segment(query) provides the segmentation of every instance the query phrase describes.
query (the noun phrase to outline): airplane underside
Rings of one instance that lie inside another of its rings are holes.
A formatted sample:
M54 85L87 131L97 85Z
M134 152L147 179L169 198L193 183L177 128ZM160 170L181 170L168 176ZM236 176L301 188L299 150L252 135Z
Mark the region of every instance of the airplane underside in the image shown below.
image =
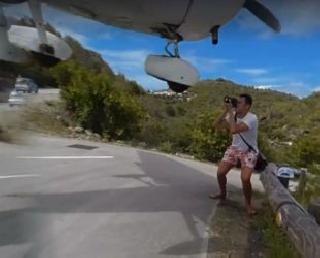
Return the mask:
M166 56L151 56L146 60L145 69L148 74L156 78L168 82L169 87L175 91L181 92L199 81L199 73L191 64L181 58L179 52L179 42L199 40L210 36L213 44L218 44L219 28L233 19L242 7L246 8L269 26L275 30L280 30L280 24L268 9L255 0L148 0L67 0L0 0L0 59L15 62L27 62L34 59L44 65L53 65L62 60L67 60L72 53L68 45L60 38L46 31L42 13L42 2L58 9L112 26L131 30L164 38L168 41L166 48ZM14 25L8 28L2 5L11 4L17 4L27 2L37 28L33 28ZM168 50L170 46L174 46L172 50Z

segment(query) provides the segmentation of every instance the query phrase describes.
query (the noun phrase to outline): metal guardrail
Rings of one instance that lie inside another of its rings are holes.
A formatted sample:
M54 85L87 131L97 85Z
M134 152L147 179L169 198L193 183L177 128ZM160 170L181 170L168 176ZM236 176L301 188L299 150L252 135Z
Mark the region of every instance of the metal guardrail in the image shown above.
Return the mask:
M276 215L276 222L286 233L294 245L304 258L320 258L320 227L317 223L314 217L307 212L293 197L290 193L280 182L274 172L278 169L275 164L269 164L265 171L261 175L261 180L264 187L271 206Z

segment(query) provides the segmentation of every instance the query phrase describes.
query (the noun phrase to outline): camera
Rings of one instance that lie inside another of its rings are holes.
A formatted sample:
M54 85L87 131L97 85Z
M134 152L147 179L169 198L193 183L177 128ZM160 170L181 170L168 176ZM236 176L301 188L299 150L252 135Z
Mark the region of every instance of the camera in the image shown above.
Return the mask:
M236 98L232 98L232 97L227 96L224 98L224 102L228 104L229 104L231 103L233 108L236 108L238 103L238 100Z

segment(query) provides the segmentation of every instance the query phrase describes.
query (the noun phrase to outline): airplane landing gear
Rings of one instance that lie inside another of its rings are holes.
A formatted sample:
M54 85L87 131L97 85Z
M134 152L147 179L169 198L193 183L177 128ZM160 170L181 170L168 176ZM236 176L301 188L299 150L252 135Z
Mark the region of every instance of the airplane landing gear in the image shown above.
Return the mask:
M54 55L55 53L54 47L48 44L48 40L46 32L45 25L42 13L41 2L38 0L29 0L28 2L29 8L30 10L37 29L40 42L39 46L39 50L40 54L49 55Z
M199 80L199 74L197 70L187 61L181 58L179 53L178 42L176 41L169 41L165 48L167 55L149 55L146 60L145 65L145 69L146 73L156 78L167 82L169 88L175 92L180 93L185 91L191 86L195 85ZM173 52L169 50L170 45L174 44Z
M9 42L8 29L7 20L4 14L4 11L2 6L0 3L0 60L10 61L15 62L23 62L27 60L27 55L25 51L24 50L17 47Z

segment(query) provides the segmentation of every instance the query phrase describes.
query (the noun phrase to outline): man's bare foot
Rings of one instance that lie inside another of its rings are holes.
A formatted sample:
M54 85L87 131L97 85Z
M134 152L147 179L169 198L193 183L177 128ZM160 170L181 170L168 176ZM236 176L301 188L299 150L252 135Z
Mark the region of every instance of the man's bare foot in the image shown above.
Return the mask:
M224 194L213 194L209 195L209 198L214 200L218 200L217 206L218 204L218 206L222 206L226 205L226 195Z
M209 197L210 199L217 200L226 200L226 195L224 194L210 194Z
M257 211L252 207L251 206L247 206L246 209L247 214L248 216L252 216L257 215Z

